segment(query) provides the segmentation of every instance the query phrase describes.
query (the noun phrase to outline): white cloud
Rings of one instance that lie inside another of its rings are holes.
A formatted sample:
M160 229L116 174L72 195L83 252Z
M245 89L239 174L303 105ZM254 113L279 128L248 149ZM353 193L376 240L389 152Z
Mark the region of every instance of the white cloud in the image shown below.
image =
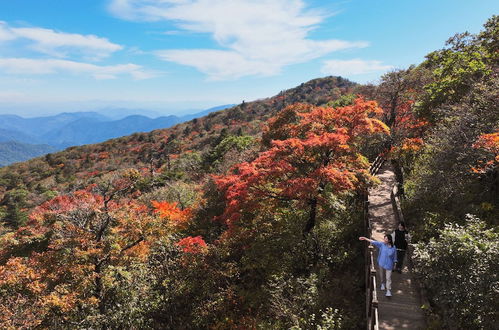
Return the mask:
M124 75L129 75L138 80L150 78L154 75L143 70L141 66L134 64L125 64L104 66L58 59L40 59L18 58L0 58L0 70L10 74L43 75L61 73L68 73L78 75L89 75L97 79L115 79L119 76Z
M0 21L0 42L5 41L7 41L15 39L16 37L9 29L6 23L2 21Z
M325 74L330 75L344 75L342 76L357 75L385 71L392 69L393 67L389 65L383 65L381 61L371 60L354 59L350 60L331 60L325 61L321 71Z
M123 49L122 46L112 43L105 38L98 37L94 35L86 35L58 32L50 29L38 28L11 28L11 31L19 38L29 39L35 43L31 47L39 52L63 58L69 53L77 52L97 60L107 57L114 52Z
M176 30L168 30L170 31L165 31L160 34L167 35L180 35L181 33L180 31Z
M191 2L190 0L112 0L109 5L109 10L116 16L125 19L135 21L157 21L164 18L162 14L158 12L158 9L163 9L173 5L178 5L187 4Z
M93 35L86 35L60 32L49 29L36 27L24 28L17 28L9 27L7 23L0 21L0 41L23 40L28 40L32 42L27 46L38 52L60 58L65 58L71 55L82 56L88 59L95 60L99 60L108 57L113 53L122 49L122 46L111 42L107 39Z
M198 70L208 75L211 79L218 80L232 78L238 78L242 76L251 75L257 73L265 74L269 75L277 73L279 68L264 61L252 61L247 59L239 53L231 51L215 50L200 49L198 50L182 50L160 51L155 53L162 59L178 63L183 65L195 67Z
M222 49L198 49L192 50L184 49L162 50L155 53L162 59L193 67L215 79L228 79L251 75L270 75L279 73L284 66L308 61L342 49L366 47L368 42L354 42L330 39L322 41L307 39L309 32L325 19L325 15L316 11L307 10L302 0L131 0L112 0L109 9L115 16L130 20L147 20L152 21L165 20L174 22L179 29L189 32L210 34Z
M135 64L99 65L85 63L86 60L100 60L124 48L121 46L113 43L104 38L93 35L71 34L37 27L25 28L18 28L10 27L7 23L0 21L0 42L19 40L23 41L22 45L38 52L56 58L48 59L18 58L0 58L0 71L8 74L35 75L43 75L59 73L67 73L77 75L89 75L97 79L114 79L119 76L128 75L137 80L147 79L155 76L155 73L145 71L141 66ZM64 59L71 56L73 60ZM135 48L130 51L139 52Z

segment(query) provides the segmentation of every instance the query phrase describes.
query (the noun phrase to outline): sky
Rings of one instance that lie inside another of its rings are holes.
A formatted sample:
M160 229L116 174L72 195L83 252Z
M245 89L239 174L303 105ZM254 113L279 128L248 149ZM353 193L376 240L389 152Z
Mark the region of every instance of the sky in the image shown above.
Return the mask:
M0 113L18 114L26 117L52 114L60 112L91 111L107 108L148 109L163 114L183 114L224 104L233 104L268 97L312 79L337 74L359 83L376 83L384 73L422 62L427 53L444 47L445 41L456 33L466 31L477 33L492 14L499 14L499 1L485 0L340 0L61 0L0 0Z

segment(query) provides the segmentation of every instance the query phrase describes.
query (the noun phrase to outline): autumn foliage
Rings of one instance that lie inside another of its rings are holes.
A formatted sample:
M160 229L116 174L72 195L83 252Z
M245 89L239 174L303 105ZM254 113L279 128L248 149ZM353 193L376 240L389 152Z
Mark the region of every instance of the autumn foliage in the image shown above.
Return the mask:
M17 231L2 237L1 259L8 259L6 263L0 266L0 281L2 317L2 325L6 327L55 327L65 325L79 313L91 315L97 313L104 314L111 298L107 293L113 286L113 270L117 267L127 267L137 262L143 262L147 256L151 242L166 234L166 224L159 218L152 216L148 207L129 200L111 199L91 191L94 187L84 190L80 190L68 195L59 196L35 209L31 214L28 224ZM123 181L118 179L116 189L123 189ZM17 302L9 299L13 297L21 297Z
M225 193L227 204L223 217L230 227L256 210L273 209L280 203L288 201L297 201L299 207L310 207L310 217L304 231L308 232L313 228L318 205L324 202L323 195L327 187L334 195L364 187L368 180L368 161L358 152L358 144L370 135L377 133L389 133L386 125L371 116L382 111L376 103L358 98L353 105L338 108L309 106L300 104L289 106L269 122L270 131L275 133L270 149L261 153L255 160L237 165L229 175L217 177L216 182Z
M483 173L492 168L499 165L499 132L493 133L480 135L477 141L473 146L473 148L479 149L483 150L486 154L484 158L477 161L478 162L477 167L473 167L472 171L476 173Z
M394 144L392 152L397 153L407 153L414 152L420 149L423 144L423 139L424 133L428 128L430 124L423 119L417 118L413 110L414 101L410 100L402 104L398 107L393 126L391 129L392 136Z
M497 105L497 43L486 41L497 34L497 17L489 25L489 33L467 41L457 38L454 46L431 57L432 64L394 71L382 77L380 86L357 85L339 77L319 78L270 98L241 104L164 130L136 134L98 144L79 147L0 169L0 329L33 328L227 329L280 328L320 329L365 327L362 289L364 259L356 237L364 234L363 194L375 181L369 173L369 163L380 151L389 150L392 161L399 163L405 182L404 214L416 241L438 236L444 222L459 222L467 212L479 215L490 225L497 225L498 160ZM479 76L448 85L449 78L460 79L460 65L474 67L474 59L482 57ZM455 264L442 262L445 271L454 272ZM440 289L447 283L437 282Z
M190 236L180 240L180 241L176 243L185 253L199 253L207 250L207 245L206 243L201 236L192 237Z
M163 218L167 219L175 226L181 227L185 226L187 222L188 222L192 215L192 210L188 208L182 210L178 207L176 202L171 203L164 201L162 202L152 201L152 205L155 209L155 212L159 214Z

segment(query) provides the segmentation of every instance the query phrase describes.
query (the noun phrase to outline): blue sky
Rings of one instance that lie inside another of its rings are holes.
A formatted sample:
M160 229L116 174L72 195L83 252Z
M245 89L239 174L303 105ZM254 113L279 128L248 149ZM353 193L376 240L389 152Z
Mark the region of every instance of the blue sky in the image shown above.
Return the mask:
M217 105L247 101L271 96L308 80L329 75L340 75L358 82L376 82L382 74L392 69L420 63L428 52L441 48L449 37L458 32L479 32L487 19L499 12L499 2L490 0L384 0L345 0L341 1L291 0L0 0L0 113L13 113L30 116L66 111L94 110L107 107L152 109L162 113L180 114Z

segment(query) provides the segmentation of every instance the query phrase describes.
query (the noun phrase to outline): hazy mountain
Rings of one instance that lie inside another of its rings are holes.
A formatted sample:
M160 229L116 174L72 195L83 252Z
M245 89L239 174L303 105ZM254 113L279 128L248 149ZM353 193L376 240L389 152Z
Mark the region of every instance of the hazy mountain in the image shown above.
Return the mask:
M156 118L162 116L159 112L151 110L138 109L116 108L105 108L94 111L112 120L118 120L134 115L138 115L145 116L151 118Z
M148 132L156 129L167 128L179 123L191 120L191 119L202 117L208 114L232 106L230 105L224 105L205 110L201 112L187 115L179 117L174 115L151 118L141 115L131 115L119 120L109 121L96 121L90 118L83 118L72 122L56 130L51 131L43 135L41 139L43 142L59 148L63 148L76 145L89 144L101 142L109 139L123 136L138 132Z
M204 116L208 114L232 106L230 105L222 105L205 110L201 112L182 116L165 116L153 118L142 115L130 115L117 120L110 118L129 112L133 113L139 111L153 114L153 111L148 111L124 109L108 109L104 111L109 117L97 112L86 112L62 113L54 116L26 118L15 115L0 115L0 142L15 141L21 143L15 147L0 150L0 158L4 159L3 165L9 164L7 160L18 161L45 154L41 151L46 149L38 147L39 152L31 153L25 148L21 148L22 143L51 145L53 149L45 152L51 152L73 146L96 143L138 132L148 132L156 129L167 128L179 123ZM14 154L19 151L18 157ZM34 155L26 158L30 154Z
M0 142L15 141L26 143L32 143L37 139L32 136L19 131L0 128Z
M145 116L133 115L120 120L103 122L96 121L86 118L80 119L66 125L60 129L49 132L42 137L42 140L49 144L60 148L64 148L70 146L95 143L104 141L109 139L127 135L137 132L147 132L156 129L170 127L182 121L181 118L175 116L161 117L152 119Z
M16 162L20 162L52 152L57 151L57 149L51 146L47 145L43 145L37 144L37 145L12 141L6 142L0 142L0 166L5 166Z
M45 129L44 139L56 141L59 147L70 145L95 143L119 136L124 136L116 140L74 148L58 153L59 157L63 156L68 159L67 169L74 167L81 171L95 171L92 163L78 163L84 158L92 157L102 151L109 153L109 157L121 166L144 167L142 163L150 144L162 145L170 135L177 136L185 145L184 150L201 150L208 147L218 138L222 128L226 128L228 133L236 135L241 134L257 135L260 131L260 125L271 116L287 105L292 103L301 102L320 105L335 99L344 94L348 93L356 84L339 77L329 77L312 80L297 87L284 91L273 97L237 105L222 111L227 105L211 108L201 112L180 117L175 116L161 117L153 119L143 116L129 116L120 120L94 121L91 117L96 113L88 113L87 118L77 114L80 118L58 128L50 132ZM0 116L0 126L4 117L19 120L20 116ZM137 132L147 132L154 130L154 132L125 136ZM75 114L60 114L60 118ZM193 136L188 135L192 132L200 133ZM135 145L134 151L129 147ZM200 118L196 121L192 121L193 118ZM97 114L97 119L103 116ZM137 149L143 150L138 154Z
M235 104L229 104L225 105L222 105L214 107L208 109L197 113L191 114L186 115L181 117L182 121L187 121L192 119L197 118L203 117L213 112L219 111L225 109L235 106Z
M0 128L8 130L15 131L34 136L39 137L53 130L59 129L70 123L83 118L90 119L97 122L111 120L108 118L101 114L94 112L76 112L72 113L62 113L57 115L44 117L25 118L15 115L0 115Z

